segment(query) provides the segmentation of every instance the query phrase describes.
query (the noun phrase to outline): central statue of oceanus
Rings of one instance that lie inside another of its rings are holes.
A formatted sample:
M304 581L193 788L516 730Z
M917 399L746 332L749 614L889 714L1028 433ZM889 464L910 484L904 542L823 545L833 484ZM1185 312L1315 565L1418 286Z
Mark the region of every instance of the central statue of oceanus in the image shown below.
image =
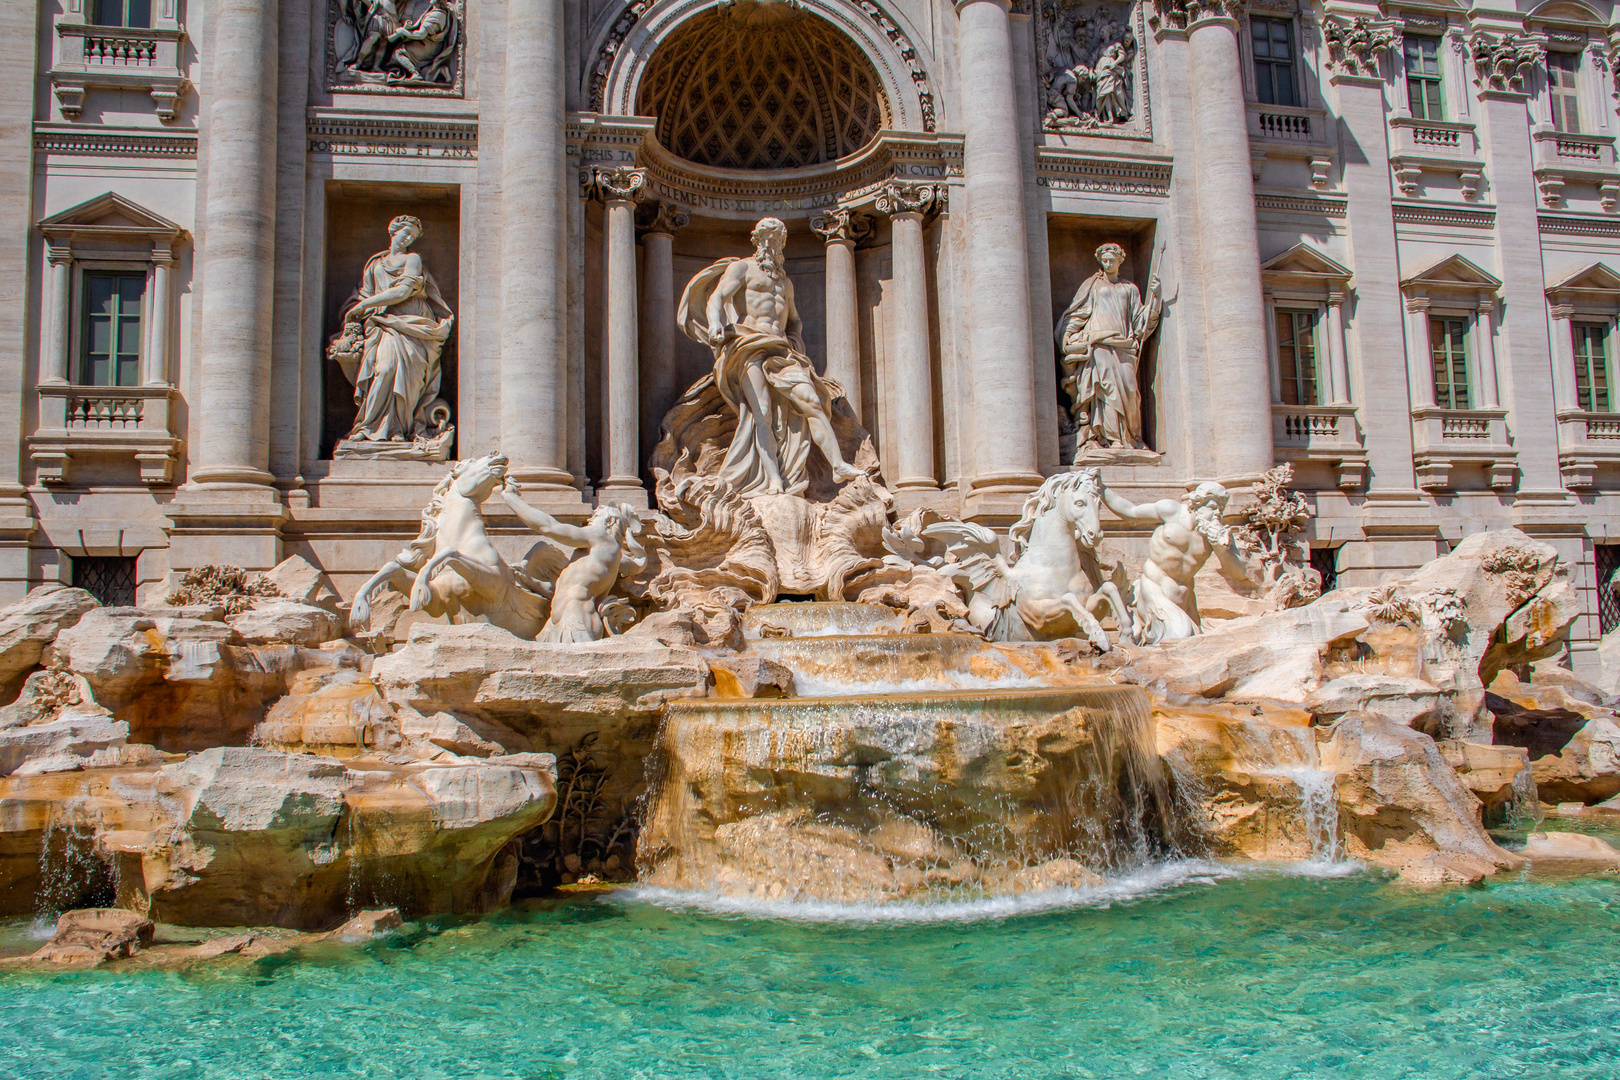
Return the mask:
M776 218L764 218L752 232L755 251L751 257L723 259L697 274L685 289L676 315L682 331L714 352L713 384L739 419L719 475L745 498L769 493L803 494L808 485L808 462L812 443L823 454L837 483L864 475L844 457L832 424L833 402L844 394L840 386L816 373L804 346L793 287L784 267L787 226Z

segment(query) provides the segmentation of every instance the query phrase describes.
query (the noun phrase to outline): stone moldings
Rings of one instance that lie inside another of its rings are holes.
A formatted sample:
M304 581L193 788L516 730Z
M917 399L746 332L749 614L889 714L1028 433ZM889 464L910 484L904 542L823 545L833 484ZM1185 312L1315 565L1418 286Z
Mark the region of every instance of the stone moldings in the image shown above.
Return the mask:
M1546 62L1546 49L1544 40L1508 33L1498 36L1481 32L1473 35L1468 42L1474 65L1476 83L1484 89L1503 91L1528 92L1524 78Z
M452 96L462 95L464 46L465 0L331 0L328 6L328 88L334 92L357 91Z
M1373 21L1363 16L1348 20L1335 16L1330 16L1323 21L1323 37L1328 47L1330 67L1335 74L1378 76L1380 60L1400 37L1395 25Z
M1045 93L1043 127L1047 132L1100 134L1127 131L1137 135L1144 129L1139 100L1146 86L1145 63L1141 58L1132 5L1097 0L1045 0L1039 5L1038 46L1041 85Z

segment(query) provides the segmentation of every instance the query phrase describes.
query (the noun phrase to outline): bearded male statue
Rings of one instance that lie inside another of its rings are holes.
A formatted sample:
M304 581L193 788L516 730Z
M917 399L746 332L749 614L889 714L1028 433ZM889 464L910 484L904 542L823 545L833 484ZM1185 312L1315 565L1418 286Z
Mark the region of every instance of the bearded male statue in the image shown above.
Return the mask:
M686 335L710 348L714 355L713 382L727 406L737 413L738 423L719 474L743 497L777 493L802 494L808 485L807 466L812 444L825 456L835 482L847 481L865 474L845 459L832 426L833 402L844 393L836 383L817 374L805 350L793 287L784 266L787 229L780 219L764 218L750 235L756 247L752 257L723 259L697 274L684 289L676 319Z

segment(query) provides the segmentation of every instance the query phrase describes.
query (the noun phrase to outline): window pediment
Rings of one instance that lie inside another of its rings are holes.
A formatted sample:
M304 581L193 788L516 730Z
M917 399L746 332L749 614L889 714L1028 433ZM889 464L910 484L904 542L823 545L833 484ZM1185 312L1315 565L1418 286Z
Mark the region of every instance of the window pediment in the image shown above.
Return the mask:
M68 245L78 241L93 241L117 243L143 242L165 247L178 243L187 234L181 226L113 192L108 192L43 219L38 224L39 231L53 244Z
M1453 254L1400 281L1402 291L1411 295L1434 293L1457 295L1472 294L1481 299L1495 295L1502 286L1501 280L1460 255Z
M1266 286L1273 289L1309 292L1324 295L1337 291L1342 292L1347 288L1353 276L1352 271L1306 243L1299 243L1262 264L1262 279Z

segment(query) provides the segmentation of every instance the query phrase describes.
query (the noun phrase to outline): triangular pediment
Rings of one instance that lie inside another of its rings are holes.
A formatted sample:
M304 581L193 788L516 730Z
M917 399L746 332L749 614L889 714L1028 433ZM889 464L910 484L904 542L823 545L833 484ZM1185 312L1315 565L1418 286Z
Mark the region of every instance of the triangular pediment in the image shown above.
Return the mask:
M100 232L129 235L133 234L177 236L184 231L181 226L113 192L108 192L41 220L38 227L44 234Z
M1443 259L1416 274L1402 280L1403 288L1412 286L1447 287L1496 290L1502 286L1501 280L1460 255L1454 254Z
M1572 273L1549 285L1547 289L1549 293L1566 290L1588 292L1620 293L1620 275L1603 263L1596 262Z
M1341 264L1323 254L1308 244L1300 243L1267 261L1261 268L1263 273L1278 275L1309 275L1315 277L1346 281L1352 276L1352 272Z

